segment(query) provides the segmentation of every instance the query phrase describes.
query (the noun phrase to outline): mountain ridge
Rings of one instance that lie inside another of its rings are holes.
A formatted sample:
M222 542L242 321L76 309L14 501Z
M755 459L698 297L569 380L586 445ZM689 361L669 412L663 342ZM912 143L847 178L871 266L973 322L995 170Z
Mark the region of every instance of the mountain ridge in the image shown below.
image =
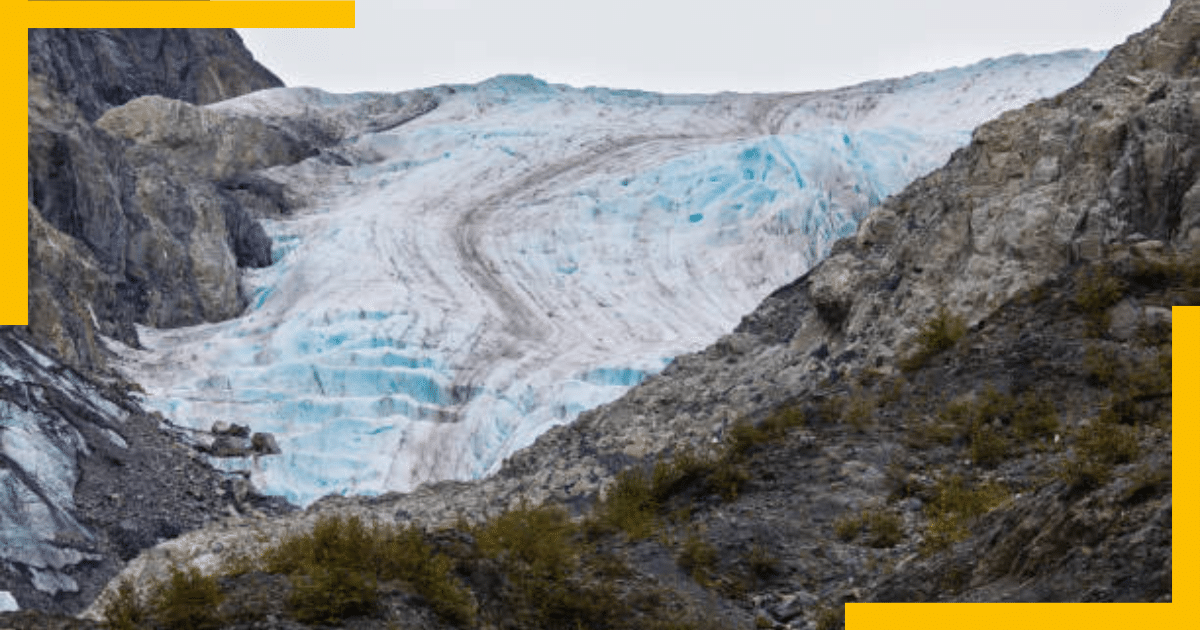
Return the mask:
M946 166L915 182L868 217L853 237L836 242L827 260L773 293L731 333L701 353L682 356L618 400L542 435L533 446L510 457L497 475L478 482L439 482L409 493L368 499L326 498L288 527L305 527L321 514L356 514L438 527L462 518L486 518L527 501L561 503L583 511L616 474L669 449L739 434L739 416L758 422L772 410L798 403L814 429L784 435L785 453L811 452L813 431L849 442L815 442L827 452L817 460L840 470L844 499L810 486L813 496L831 503L801 525L826 553L827 581L768 596L772 623L818 624L821 600L830 604L874 598L1144 598L1170 600L1161 573L1169 539L1170 485L1154 472L1169 469L1169 421L1163 425L1161 372L1144 395L1151 408L1129 407L1103 386L1102 364L1086 367L1086 356L1111 352L1117 366L1164 359L1161 341L1129 342L1151 315L1163 321L1162 300L1191 299L1184 293L1154 294L1150 277L1173 277L1172 249L1188 250L1195 183L1195 82L1200 2L1176 0L1158 25L1130 38L1080 86L984 124ZM901 550L914 550L933 534L907 536L921 523L935 523L933 487L952 482L954 473L983 488L998 476L1029 485L986 520L1002 533L969 539L928 560L904 551L873 560L893 563L892 586L873 591L854 586L853 577L867 575L873 588L890 577L870 569L871 554L837 542L829 529L836 514L873 505L905 511ZM1026 359L1040 374L1060 374L1080 395L1063 401L1066 425L1041 439L1057 445L1065 434L1073 446L1049 459L1040 456L1036 441L1013 446L1007 415L983 415L986 424L939 425L984 413L970 401L993 400L980 383L990 381L998 397L1019 396L1030 387ZM1135 465L1121 466L1114 481L1056 482L1058 466L1084 465L1087 426L1110 427L1115 434L1137 433L1150 480L1126 494ZM1120 496L1141 496L1151 530L1127 539L1123 525L1111 529L1111 553L1147 554L1149 564L1122 565L1117 554L1106 570L1087 569L1089 552L1073 548L1072 534L1100 515ZM1010 517L1020 512L1033 520L1015 530L1019 542L1046 525L1040 563L1068 567L1066 574L1024 574L1021 565L987 564L979 574L963 563L991 544L1014 545ZM856 399L844 397L859 388L881 401L880 381L925 392L894 411L866 412L866 438L855 438ZM922 330L937 321L962 321L966 340L903 370L895 366L920 354ZM743 541L736 532L750 497L726 507L707 499L690 520ZM248 541L232 522L227 529L184 537L170 547L204 565L214 561L204 550L215 539L232 548ZM972 361L991 352L1003 358L1000 369L977 381L947 381L956 374L993 368ZM1066 225L1045 241L1021 242L1025 219L1039 226ZM1019 450L985 466L969 463L989 456L987 435ZM901 463L896 475L887 472L890 453L906 453L944 471ZM1095 588L1071 595L1076 575L1069 567L1095 571ZM1128 292L1088 307L1096 282ZM932 441L913 452L890 441L907 434ZM975 216L1010 220L980 234L972 229ZM1088 417L1105 409L1134 415L1119 421ZM1040 315L1001 326L1010 314L1030 308ZM132 563L129 575L153 571L150 556ZM1118 585L1154 566L1131 591ZM1017 199L1024 213L994 213ZM1063 337L1030 333L1052 323ZM961 396L957 401L941 401L946 389ZM988 346L981 335L999 339L1000 346ZM1169 159L1142 159L1159 151ZM848 406L836 412L825 401ZM801 619L789 612L800 602ZM1164 190L1156 182L1179 181Z

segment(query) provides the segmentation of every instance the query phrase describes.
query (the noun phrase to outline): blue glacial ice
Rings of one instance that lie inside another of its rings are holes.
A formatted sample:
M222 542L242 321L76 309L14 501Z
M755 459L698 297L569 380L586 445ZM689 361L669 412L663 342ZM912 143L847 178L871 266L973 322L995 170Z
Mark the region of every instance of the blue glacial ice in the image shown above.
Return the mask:
M1076 52L1040 57L1013 57L925 75L812 94L679 96L551 85L531 77L499 77L475 86L432 89L439 107L405 124L375 133L367 120L414 95L329 95L313 89L272 89L211 106L253 115L326 117L348 131L338 151L353 158L349 167L313 160L265 173L309 198L309 209L264 225L274 242L274 265L245 275L251 305L239 319L183 329L140 331L147 350L124 350L124 369L147 389L147 403L179 423L205 429L220 419L275 433L284 454L222 463L228 468L248 468L260 489L306 504L328 493L372 493L409 489L426 480L485 476L543 432L613 399L664 368L664 358L701 349L723 334L773 289L805 272L884 198L938 165L969 140L971 128L1002 111L1059 91L1082 79L1103 55Z

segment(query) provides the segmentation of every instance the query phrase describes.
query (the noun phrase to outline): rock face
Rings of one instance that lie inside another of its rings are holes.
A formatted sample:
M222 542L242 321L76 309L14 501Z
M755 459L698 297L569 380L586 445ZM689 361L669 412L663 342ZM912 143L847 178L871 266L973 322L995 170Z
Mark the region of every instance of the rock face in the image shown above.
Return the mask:
M147 415L129 400L125 383L99 382L60 364L33 347L31 338L12 329L0 331L0 555L4 561L0 574L0 591L11 593L20 607L73 612L89 602L117 569L143 549L197 527L230 509L286 510L284 503L246 494L244 481L215 471L195 449L182 447L181 435L160 429L161 417Z
M283 132L235 118L201 114L188 102L207 103L282 83L253 60L234 31L31 29L29 77L30 330L55 357L88 370L104 366L96 341L97 332L136 345L135 323L171 326L230 318L245 305L238 284L238 267L262 266L270 262L270 241L232 192L238 186L221 184L244 170L301 159L313 150Z
M782 405L796 406L815 422L812 434L795 434L750 461L751 489L730 505L709 502L695 508L690 523L713 532L713 540L749 547L753 531L783 552L788 577L756 592L764 611L778 620L804 625L794 605L871 599L1018 600L1169 599L1170 467L1169 379L1162 383L1163 348L1151 342L1128 343L1103 327L1084 335L1087 278L1076 271L1115 269L1129 310L1162 322L1162 308L1191 296L1159 291L1161 280L1144 270L1172 264L1163 252L1192 250L1200 233L1200 121L1200 0L1175 0L1160 23L1121 45L1082 85L984 124L948 164L884 203L818 267L765 299L732 333L704 351L682 357L617 401L549 432L507 461L499 474L476 483L438 483L404 495L319 501L297 520L199 530L132 561L126 575L161 576L170 558L213 562L209 549L215 539L227 549L254 548L255 539L309 523L321 512L360 513L391 520L447 525L461 514L480 519L525 500L585 507L623 469L661 452L713 443L739 419L759 420ZM1007 394L1050 398L1062 416L1055 434L1022 445L1011 459L991 461L981 436L1010 433L1009 416L983 414L965 435L940 432L969 401L987 400L987 385ZM1018 488L948 551L922 556L917 549L934 534L913 535L935 518L927 506L941 500L930 479L955 474ZM1115 434L1134 434L1139 456L1119 460L1115 479L1082 486L1055 480L1063 464L1085 456L1088 430L1103 421L1102 409L1121 414ZM971 327L949 356L890 382L911 395L890 411L872 411L891 395L870 383L890 376L921 347L919 332L943 310ZM906 539L890 554L872 555L838 541L832 531L835 516L873 505L900 512ZM1106 353L1132 363L1158 361L1153 384L1127 401L1094 384L1104 378L1098 366L1084 367L1089 353ZM865 411L856 414L852 395L859 387L873 396ZM838 418L860 418L863 430L836 423ZM852 411L832 412L825 403L839 399ZM1065 439L1069 450L1052 450Z
M164 432L161 416L149 416L128 397L129 385L107 373L100 334L136 344L135 322L172 325L231 317L242 307L238 268L269 264L270 244L256 220L235 199L236 184L221 183L244 170L297 159L311 151L281 132L227 116L201 116L189 102L207 103L282 83L254 61L233 30L29 30L29 327L0 329L0 580L0 604L60 611L81 609L120 566L144 548L200 525L219 512L248 508L256 499L244 480L213 470L179 432ZM262 505L283 509L281 500Z
M197 104L212 103L257 90L282 86L283 82L255 60L233 29L29 29L29 72L48 78L48 88L60 93L77 107L86 121L92 122L108 109L143 95L153 94Z

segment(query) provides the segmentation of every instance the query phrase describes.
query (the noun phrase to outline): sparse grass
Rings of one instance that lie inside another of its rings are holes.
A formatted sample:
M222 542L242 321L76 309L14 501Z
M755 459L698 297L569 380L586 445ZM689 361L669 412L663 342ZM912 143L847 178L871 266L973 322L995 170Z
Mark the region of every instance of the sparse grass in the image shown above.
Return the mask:
M929 520L920 552L926 555L942 550L969 536L968 525L972 519L986 513L1009 497L1007 489L996 483L985 483L973 486L957 474L939 480L933 491L934 496L924 509Z
M268 572L288 575L294 587L288 601L289 611L299 620L312 623L336 623L345 618L369 614L376 611L379 581L398 580L407 584L427 601L432 609L445 620L452 623L470 623L474 614L469 594L452 576L453 562L447 557L434 554L420 531L409 527L366 524L358 517L327 516L319 519L311 531L286 537L263 553L262 563Z
M844 627L843 617L840 607L831 606L826 604L822 604L816 608L814 615L814 625L816 630L837 630Z
M183 570L173 566L170 578L165 582L156 584L152 589L151 602L153 617L168 628L183 630L209 630L218 628L224 623L217 613L217 607L224 598L214 577L202 575L196 568L190 566Z
M744 559L751 575L758 581L767 580L779 574L779 560L769 553L766 547L760 544L756 544L745 554Z
M116 591L110 594L102 608L103 625L108 630L133 630L141 626L147 619L149 611L140 602L133 583L126 577L119 584Z
M914 353L899 363L902 371L911 372L923 366L934 356L954 346L966 333L966 325L962 317L953 314L943 305L936 315L924 324L918 334L916 340L918 348Z
M1165 468L1161 469L1155 469L1142 464L1130 477L1130 484L1123 494L1123 500L1132 503L1136 503L1162 492L1165 486L1169 485L1171 478L1171 471Z
M1109 348L1091 347L1085 352L1084 369L1092 383L1110 388L1111 394L1102 414L1102 420L1131 424L1151 423L1159 419L1163 411L1162 406L1171 395L1171 355L1169 347L1158 351L1155 355L1135 362L1118 357L1115 351Z
M1030 391L1017 398L989 386L971 400L960 400L943 405L935 418L926 420L914 419L911 437L914 444L950 444L965 440L971 460L982 466L995 466L1020 453L1023 447L1030 444L1036 448L1046 448L1046 439L1051 438L1060 428L1057 410L1047 395Z
M712 575L716 567L718 556L716 548L709 543L695 532L691 532L684 541L677 557L677 564L683 569L698 583L709 587L712 583Z
M843 409L842 420L858 432L865 432L872 422L877 404L875 399L860 389L856 389Z
M1060 429L1059 416L1054 404L1047 395L1042 395L1032 392L1027 392L1020 398L1020 403L1011 419L1011 425L1018 438L1025 441L1053 437Z
M1105 346L1091 345L1084 352L1083 368L1090 384L1100 387L1105 387L1114 383L1116 379L1120 365L1119 361L1114 350Z
M563 508L546 506L533 508L523 505L506 512L477 528L476 534L479 550L486 556L522 565L529 571L541 576L560 578L573 571L577 566L582 548L576 539L579 533L579 527L572 522Z
M807 422L803 411L798 405L785 405L773 410L758 426L747 420L738 421L730 430L725 441L725 447L729 455L739 458L744 456L757 446L782 439L791 429L804 426Z
M1135 427L1125 426L1113 421L1100 418L1090 426L1083 428L1076 433L1075 452L1071 458L1063 462L1060 472L1060 477L1073 487L1092 488L1102 486L1110 480L1114 466L1134 461L1141 454Z
M871 547L880 548L892 547L904 540L903 522L901 517L893 511L881 508L867 508L858 513L844 516L834 522L835 535L844 542L852 542L861 538L864 544Z
M1001 429L996 428L989 423L979 422L972 428L970 436L970 454L972 461L979 465L991 467L997 465L1010 457L1012 450L1010 442Z
M1113 275L1105 265L1095 265L1079 271L1076 277L1076 293L1074 299L1076 305L1085 317L1086 323L1085 331L1088 336L1101 337L1106 333L1109 323L1107 309L1118 302L1125 293L1127 286L1123 280Z
M633 540L649 537L659 525L660 514L671 497L688 489L702 487L716 473L733 476L729 479L720 479L722 486L733 484L727 491L736 494L736 475L730 470L723 471L718 458L702 457L690 451L681 451L673 457L658 459L650 472L635 466L620 472L593 514L593 525L603 530L620 530Z

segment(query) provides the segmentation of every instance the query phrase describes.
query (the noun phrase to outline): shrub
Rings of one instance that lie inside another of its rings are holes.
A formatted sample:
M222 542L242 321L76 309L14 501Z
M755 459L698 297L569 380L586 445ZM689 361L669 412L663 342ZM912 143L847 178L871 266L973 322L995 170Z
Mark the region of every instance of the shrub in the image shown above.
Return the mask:
M1076 277L1076 293L1074 301L1087 320L1086 333L1090 336L1098 337L1103 335L1109 324L1107 309L1121 299L1126 289L1125 283L1119 278L1112 275L1106 267L1099 266L1081 270Z
M151 598L154 617L168 628L183 630L206 630L218 628L223 624L217 613L217 608L224 598L214 577L204 576L195 567L188 567L185 571L173 566L170 578L164 583L155 584Z
M632 540L649 537L654 531L660 505L655 499L651 478L644 470L637 466L621 471L616 477L604 498L594 512L594 523L604 529L612 529L622 531Z
M487 556L500 559L509 564L516 563L538 575L560 578L575 568L580 552L574 538L579 531L563 508L547 506L531 508L523 504L492 519L477 530L477 540L480 551Z
M263 552L263 559L267 571L273 573L292 574L305 571L314 566L336 566L364 570L370 567L374 549L373 536L360 517L354 516L344 519L338 516L321 516L310 532L286 536L276 545Z
M838 519L834 525L836 537L845 542L851 542L866 534L864 544L876 548L882 548L895 546L904 539L903 524L902 518L894 512L880 508L863 509L858 515L848 515Z
M797 405L784 405L773 410L758 426L747 420L740 420L732 426L726 436L725 447L728 454L739 458L745 455L755 447L765 443L782 439L790 429L806 425L806 419L803 410Z
M814 614L814 625L816 630L836 630L844 626L841 612L839 607L823 604L818 606Z
M148 616L148 610L140 602L131 579L125 578L119 584L116 591L108 595L102 609L103 625L107 630L133 630L143 624Z
M445 556L434 555L423 534L415 528L364 524L360 517L322 516L311 531L288 536L263 553L263 562L268 572L288 574L294 588L288 602L291 613L302 622L332 624L348 617L369 614L377 608L379 580L401 580L426 599L435 613L450 623L473 623L474 614L469 592L451 576L453 561Z
M1010 453L1010 442L1001 431L984 422L977 422L971 433L970 454L971 458L976 464L984 466L995 466L1007 459Z
M970 532L967 526L972 519L989 511L1009 496L1007 490L998 483L987 483L972 487L959 474L940 479L934 489L934 498L926 504L925 512L929 520L921 548L922 553L926 555L946 548L954 543L967 538Z
M451 558L440 554L434 554L420 531L412 527L388 529L378 544L377 555L378 576L382 580L398 579L406 582L430 603L430 607L444 620L452 623L468 625L474 623L474 610L469 592L452 575L454 563Z
M709 584L711 572L715 569L717 561L717 549L693 532L685 540L676 561L680 567L689 573L696 582L705 585Z
M1023 439L1035 439L1053 436L1059 431L1059 421L1057 411L1053 403L1048 397L1031 392L1027 392L1021 397L1020 404L1013 416L1011 423L1016 435Z
M867 545L872 547L879 548L893 547L904 539L903 522L901 517L894 512L880 509L871 511L867 516Z
M337 565L327 566L312 564L292 576L292 590L287 601L288 609L297 620L305 623L336 624L345 618L371 614L377 609L378 599L375 576L365 571Z
M708 489L728 502L736 499L745 483L750 480L750 473L737 459L728 455L718 458L707 480Z
M1135 428L1119 424L1111 420L1100 418L1092 426L1084 428L1077 433L1075 451L1072 457L1064 462L1060 471L1060 477L1073 487L1082 488L1098 487L1108 482L1111 477L1112 468L1116 465L1132 462L1139 456L1140 451Z
M861 531L862 523L858 515L845 515L834 521L834 531L837 538L844 542L851 542L857 538Z
M936 315L923 325L916 338L918 349L906 359L902 360L900 366L903 371L913 371L925 365L930 358L954 346L966 333L965 321L959 316L951 314L946 307L942 305Z
M744 558L751 575L758 580L767 580L779 573L779 562L762 544L754 544Z
M875 400L860 390L856 390L853 396L846 405L843 411L842 419L859 433L865 431L873 418L874 410L877 404Z

